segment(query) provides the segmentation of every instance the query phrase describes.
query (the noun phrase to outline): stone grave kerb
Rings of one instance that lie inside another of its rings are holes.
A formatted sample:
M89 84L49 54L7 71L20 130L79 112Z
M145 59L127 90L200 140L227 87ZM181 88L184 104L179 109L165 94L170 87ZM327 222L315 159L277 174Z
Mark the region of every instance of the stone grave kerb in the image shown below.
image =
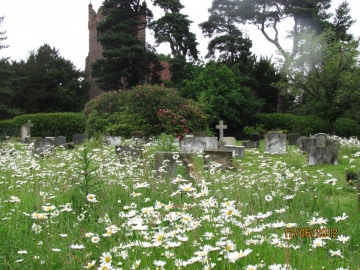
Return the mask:
M224 135L224 129L227 129L227 125L225 125L223 124L223 120L220 120L219 123L219 125L216 125L216 129L219 129L219 141L223 141Z

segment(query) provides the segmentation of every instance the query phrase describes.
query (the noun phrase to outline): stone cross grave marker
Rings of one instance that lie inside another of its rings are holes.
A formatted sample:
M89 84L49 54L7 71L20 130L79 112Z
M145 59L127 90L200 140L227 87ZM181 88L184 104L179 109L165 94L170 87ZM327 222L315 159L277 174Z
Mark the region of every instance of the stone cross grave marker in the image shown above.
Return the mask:
M216 125L216 129L219 129L219 141L222 141L224 137L224 129L227 129L227 125L225 125L223 124L223 120L220 120L219 123L219 125Z

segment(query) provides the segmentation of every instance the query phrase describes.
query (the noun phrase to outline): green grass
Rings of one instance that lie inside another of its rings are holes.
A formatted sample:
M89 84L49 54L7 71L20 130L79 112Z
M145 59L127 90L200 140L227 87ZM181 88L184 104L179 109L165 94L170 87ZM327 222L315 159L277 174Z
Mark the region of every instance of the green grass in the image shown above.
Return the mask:
M43 158L32 157L26 145L15 142L2 146L6 150L15 149L0 155L0 269L82 269L95 259L95 265L90 269L97 269L101 264L100 259L103 253L111 254L111 267L125 269L156 269L155 260L166 262L164 269L203 269L207 266L216 269L268 269L273 264L290 265L294 269L360 269L360 220L357 189L345 181L345 170L360 168L360 158L355 156L360 148L354 145L339 148L339 165L306 166L306 157L294 147L289 147L287 153L282 155L263 154L264 145L262 141L259 149L245 151L245 158L234 161L234 169L225 172L204 170L202 158L196 158L190 177L174 183L165 177L154 177L153 154L161 144L147 145L146 159L134 158L119 160L113 147L101 146L88 143L86 149L66 150L57 149L56 155ZM351 236L344 244L333 238L324 239L324 247L313 247L315 237L296 237L289 239L282 239L287 223L296 223L290 226L300 234L322 226L340 235ZM231 258L235 251L251 249L249 254L232 262ZM92 203L86 200L86 194L94 194L97 201ZM323 224L308 225L313 218L317 220L326 219ZM330 250L335 251L340 250L343 257L331 256ZM343 216L344 212L348 217L336 223L334 217ZM181 188L191 183L192 191L185 191ZM41 230L38 234L31 228L36 225L41 226ZM100 241L96 243L91 242L91 236L98 236ZM336 180L335 185L323 183L330 179ZM51 211L44 211L45 206L52 206ZM74 249L71 245L80 245L81 249ZM294 194L292 200L283 198ZM36 212L42 218L34 219ZM135 263L140 259L140 265L136 268ZM185 263L181 267L178 259ZM143 224L143 230L136 230ZM185 167L178 172L185 172Z

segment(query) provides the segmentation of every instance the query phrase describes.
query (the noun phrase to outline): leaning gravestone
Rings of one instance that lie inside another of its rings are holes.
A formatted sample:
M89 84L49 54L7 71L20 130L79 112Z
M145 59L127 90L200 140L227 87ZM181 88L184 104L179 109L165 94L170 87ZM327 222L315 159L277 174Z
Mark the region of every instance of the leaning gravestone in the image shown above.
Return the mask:
M295 145L295 146L297 145L297 141L300 137L300 134L296 133L291 133L289 134L288 135L288 139L289 145Z
M265 135L265 152L283 154L281 153L286 153L286 149L287 145L286 135L282 133L278 133L274 132L275 133L269 133Z
M54 141L50 139L44 139L40 138L42 139L37 139L34 143L33 150L33 154L35 154L41 157L47 156L55 153L55 148Z
M31 127L33 126L33 122L32 124L31 120L27 120L27 123L23 124L21 127L21 140L22 142L26 142L28 137L32 136L31 135ZM31 141L30 137L28 140Z
M226 170L228 168L226 167L232 166L232 151L213 151L207 150L205 151L204 152L204 163L206 166L210 166L212 164L219 164L219 166L222 170Z
M242 146L226 145L222 148L226 151L231 151L232 153L232 157L235 158L244 158L245 154L245 148L246 147Z
M338 148L336 147L315 146L310 146L308 150L308 165L317 165L328 164L337 165L338 163Z
M55 137L54 138L54 143L56 147L66 147L66 137L62 136L57 136Z
M73 140L74 144L80 144L84 143L86 139L86 135L84 134L74 134L73 136Z
M254 133L250 134L250 139L248 140L255 142L260 141L260 135L257 133Z
M179 174L180 166L182 172L186 172L187 176L191 175L190 174L191 166L188 166L194 161L194 155L190 153L184 153L164 152L156 152L154 156L155 162L155 168L157 176L162 175L169 177L175 177Z

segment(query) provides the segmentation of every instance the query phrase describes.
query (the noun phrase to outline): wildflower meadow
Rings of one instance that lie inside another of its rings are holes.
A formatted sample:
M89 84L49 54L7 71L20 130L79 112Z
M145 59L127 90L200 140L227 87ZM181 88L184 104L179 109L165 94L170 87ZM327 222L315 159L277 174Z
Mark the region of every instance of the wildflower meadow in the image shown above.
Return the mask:
M245 158L235 160L227 171L218 170L216 166L204 167L202 155L198 154L193 163L189 163L186 168L179 167L178 175L170 178L165 176L166 163L161 174L154 170L154 152L161 149L161 143L156 139L147 143L141 157L118 157L114 146L107 146L97 142L89 142L73 150L57 149L55 153L44 157L33 156L30 146L14 141L7 141L0 150L0 269L190 269L271 269L360 269L360 219L358 199L357 180L345 181L345 171L357 171L360 165L360 141L336 138L339 148L339 165L306 166L306 156L293 146L289 146L286 154L278 155L264 153L263 141L259 149L246 150ZM174 149L174 159L178 155ZM125 141L130 145L136 142Z

